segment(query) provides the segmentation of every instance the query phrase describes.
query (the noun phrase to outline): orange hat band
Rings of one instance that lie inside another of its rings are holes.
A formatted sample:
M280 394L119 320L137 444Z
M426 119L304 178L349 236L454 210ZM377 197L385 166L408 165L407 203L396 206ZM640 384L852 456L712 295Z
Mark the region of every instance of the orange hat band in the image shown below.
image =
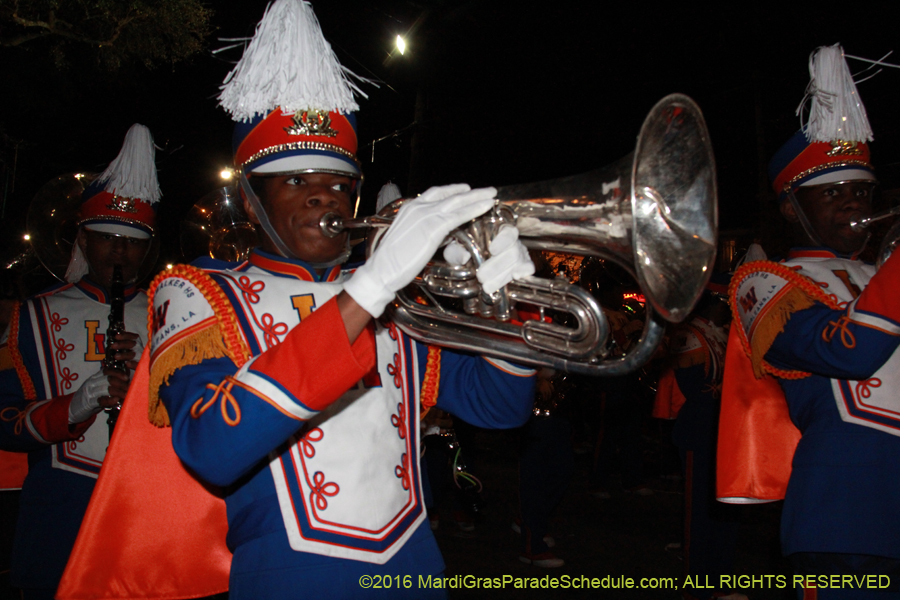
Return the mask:
M140 199L121 197L105 191L101 191L90 198L82 204L79 213L78 225L97 223L116 223L130 226L152 234L154 230L156 215L155 211L150 204Z

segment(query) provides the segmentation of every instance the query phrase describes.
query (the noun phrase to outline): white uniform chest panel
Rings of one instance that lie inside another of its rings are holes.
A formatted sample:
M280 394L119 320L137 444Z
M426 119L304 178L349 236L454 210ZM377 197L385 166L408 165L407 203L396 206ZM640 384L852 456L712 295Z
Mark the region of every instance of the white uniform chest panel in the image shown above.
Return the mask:
M825 293L831 296L843 307L858 296L861 291L865 288L875 271L874 267L861 262L839 259L807 259L803 261L786 261L786 265L793 268L799 267L798 273L817 283Z
M34 344L39 350L38 354L44 388L48 398L74 393L86 380L100 369L103 360L106 331L108 326L109 306L87 297L79 290L73 287L54 294L36 298L33 305L29 304L29 313L35 334ZM109 432L105 415L101 413L92 425L79 439L55 445L52 450L54 467L96 478L109 442ZM125 330L138 334L141 340L140 347L136 349L139 357L147 337L147 311L146 296L142 292L125 305Z
M307 434L299 444L307 451L299 453L305 471L303 480L309 496L314 490L310 474L321 472L326 476L334 472L334 483L345 490L366 489L368 511L359 512L359 500L354 493L336 494L326 505L321 502L310 505L317 521L339 524L366 530L375 535L395 517L410 500L409 454L413 451L409 433L407 408L409 400L387 372L387 364L398 349L383 341L389 336L381 336L379 351L380 373L386 374L380 387L364 388L362 382L308 424L322 433ZM346 465L357 462L362 469L348 470ZM360 461L362 452L366 458Z
M271 466L290 543L295 550L381 563L390 558L414 530L409 521L424 518L420 498L417 467L418 439L410 422L417 423L417 388L407 386L417 368L415 358L403 350L387 330L379 328L376 337L378 371L358 383L327 409L312 419L288 452L273 460ZM368 542L379 549L373 551L347 547L348 535L365 547Z
M252 332L253 340L262 351L280 343L291 329L317 308L325 303L341 291L342 286L339 282L325 283L316 283L272 275L254 268L244 272L227 272L222 274L222 279L226 284L230 297L235 299L241 306L245 335L248 329Z

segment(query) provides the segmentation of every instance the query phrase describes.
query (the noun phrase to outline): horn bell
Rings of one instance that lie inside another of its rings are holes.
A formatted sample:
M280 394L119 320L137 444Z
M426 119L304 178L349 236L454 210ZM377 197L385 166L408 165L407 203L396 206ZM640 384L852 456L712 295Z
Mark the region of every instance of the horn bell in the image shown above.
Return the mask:
M546 181L498 188L497 203L491 211L453 231L450 236L466 248L472 258L464 265L449 265L437 255L416 280L398 294L386 313L401 330L419 341L510 360L521 364L595 376L621 375L638 369L650 359L664 336L665 327L661 319L678 323L688 317L710 277L716 253L717 229L717 203L714 159L703 115L692 99L678 94L665 97L647 115L633 152L612 164L583 174ZM648 301L643 332L623 354L610 341L612 329L598 298L563 279L522 278L489 296L481 288L476 276L477 269L489 256L490 242L504 224L517 226L520 240L530 249L610 260L625 269L638 283ZM320 226L326 235L334 235L349 228L371 228L367 248L371 255L405 200L397 200L373 217L345 222L336 215L324 215Z
M498 199L517 215L516 223L523 243L529 248L597 257L612 260L633 274L653 309L668 322L683 321L694 307L711 275L716 253L718 219L714 157L702 113L693 100L684 95L674 94L659 100L645 119L634 151L613 164L583 174L546 181L498 188Z

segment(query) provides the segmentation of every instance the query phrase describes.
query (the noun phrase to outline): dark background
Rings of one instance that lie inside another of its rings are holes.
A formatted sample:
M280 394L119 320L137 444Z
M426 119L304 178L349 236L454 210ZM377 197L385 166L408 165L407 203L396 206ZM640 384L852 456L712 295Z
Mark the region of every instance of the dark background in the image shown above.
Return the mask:
M885 3L844 6L841 11L824 11L821 3L792 3L775 11L757 4L652 6L648 3L518 2L462 2L375 0L366 3L335 0L312 2L324 32L342 63L358 74L378 80L380 87L365 86L369 99L360 99L359 134L364 171L363 212L372 212L377 191L390 178L409 196L433 185L463 181L475 186L522 183L578 173L611 163L631 151L646 112L665 94L681 92L694 98L705 114L717 160L721 227L726 230L753 231L773 222L764 164L773 153L801 124L794 112L808 82L808 56L815 47L841 42L847 53L878 59L895 46L895 12ZM125 65L114 74L98 67L90 50L72 46L67 66L57 67L39 44L0 49L0 129L5 137L7 159L0 174L0 256L6 260L22 251L27 205L43 183L66 172L102 170L115 156L132 122L149 125L161 150L156 153L164 199L160 209L164 260L178 260L178 223L197 199L221 185L217 172L230 163L231 122L214 100L221 82L239 56L240 48L214 55L208 52L183 62L150 70L141 65ZM895 107L900 96L900 70L889 69L859 85L875 134L872 155L885 189L892 189L900 173L900 115ZM267 2L251 0L242 3L212 2L214 32L208 44L211 50L228 44L216 39L251 36ZM410 48L405 56L391 55L396 34L408 34ZM853 73L864 70L864 63L850 61Z

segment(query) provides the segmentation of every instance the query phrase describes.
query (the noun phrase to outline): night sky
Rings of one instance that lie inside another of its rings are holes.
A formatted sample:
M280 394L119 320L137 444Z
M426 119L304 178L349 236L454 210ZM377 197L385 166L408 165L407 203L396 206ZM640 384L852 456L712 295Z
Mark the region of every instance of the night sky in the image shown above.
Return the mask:
M723 229L750 229L767 217L768 188L764 168L770 156L801 124L794 114L808 81L808 55L815 47L840 42L847 53L877 59L896 47L894 11L887 4L867 3L858 12L816 12L822 2L775 12L744 3L718 4L715 10L677 6L661 10L648 3L531 2L313 1L325 34L342 63L360 75L379 80L379 87L365 86L369 99L360 99L359 134L364 172L363 210L371 212L380 185L392 178L407 195L422 192L426 186L462 181L474 186L522 183L579 173L606 165L631 152L646 112L662 97L675 91L691 96L705 113L716 158L719 178L720 223ZM57 69L40 46L0 49L0 126L9 138L21 141L16 158L14 189L7 177L0 249L5 260L21 251L27 205L43 183L65 172L102 170L115 156L132 122L148 124L161 148L157 155L162 190L163 258L177 260L178 221L199 198L220 185L217 172L230 162L231 121L214 101L219 86L241 50L195 56L190 62L148 70L142 66L128 66L114 76L94 69L88 54L73 50L69 68ZM858 86L874 129L873 158L886 190L900 185L900 69L888 69ZM240 3L210 2L216 31L208 42L211 50L227 44L216 39L250 35L267 2L252 0ZM396 34L410 34L407 56L390 55ZM862 71L864 63L850 62L852 72ZM900 64L900 52L886 60Z

